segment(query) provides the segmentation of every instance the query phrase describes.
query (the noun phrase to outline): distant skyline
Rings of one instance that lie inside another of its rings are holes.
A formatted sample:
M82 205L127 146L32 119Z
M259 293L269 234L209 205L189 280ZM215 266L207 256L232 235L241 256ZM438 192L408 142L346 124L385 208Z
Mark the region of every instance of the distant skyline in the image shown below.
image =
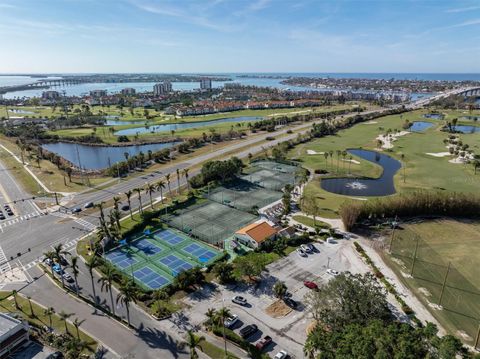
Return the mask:
M1 40L0 73L156 72L161 73L295 72L402 73L480 73L480 1L399 1L241 0L170 1L162 0L0 0L0 36Z

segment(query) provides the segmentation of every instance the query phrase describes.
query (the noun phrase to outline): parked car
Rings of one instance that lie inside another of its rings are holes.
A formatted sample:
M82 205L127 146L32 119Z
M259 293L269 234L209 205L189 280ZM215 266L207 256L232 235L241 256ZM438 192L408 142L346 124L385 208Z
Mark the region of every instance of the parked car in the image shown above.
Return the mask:
M297 248L297 250L296 250L299 256L303 257L307 257L307 255L301 248Z
M333 269L330 268L326 270L327 273L333 276L338 276L340 273L337 271Z
M257 345L255 345L257 349L262 350L268 346L273 340L270 336L266 335L265 337L260 340L260 341L255 344Z
M313 254L313 252L318 252L318 249L313 244L309 243L305 245L310 249L310 250Z
M309 254L313 252L312 251L306 244L302 244L300 247L304 252Z
M255 333L258 329L257 325L253 324L243 327L240 331L240 336L245 339Z
M70 264L69 263L65 257L64 256L60 256L60 263L62 266L66 266Z
M294 300L290 298L285 298L283 299L285 304L290 307L290 308L295 309L298 307L298 303Z
M0 220L4 220L5 218L5 217L3 213L3 212L0 211Z
M281 350L281 351L277 353L274 357L274 359L285 359L289 356L288 355L287 351L283 350Z
M125 204L126 205L121 206L121 210L124 211L128 211L130 209L129 205Z
M63 359L64 357L64 356L60 351L56 351L58 352L55 352L47 356L46 359Z
M59 266L61 265L55 264L53 267L54 272L55 272L61 275L62 273L63 275L63 271L61 267Z
M247 305L247 301L244 297L240 296L234 296L236 297L232 298L232 302L243 306Z
M307 288L312 289L316 289L314 290L318 289L318 285L315 283L311 281L304 281L304 284Z
M72 209L71 212L74 213L78 213L82 211L83 210L79 207L76 207Z
M46 258L43 260L46 265L50 266L54 263L50 258Z
M89 202L85 204L84 207L86 209L91 208L95 205L94 204L93 202Z
M73 283L74 281L74 280L70 274L66 272L63 272L65 273L61 276L69 283Z
M224 326L227 328L231 328L238 320L238 316L236 315L232 315L224 320Z
M12 210L11 209L7 209L6 211L9 216L13 216L14 214Z
M337 243L335 239L336 238L330 237L329 236L326 240L327 243L333 244Z

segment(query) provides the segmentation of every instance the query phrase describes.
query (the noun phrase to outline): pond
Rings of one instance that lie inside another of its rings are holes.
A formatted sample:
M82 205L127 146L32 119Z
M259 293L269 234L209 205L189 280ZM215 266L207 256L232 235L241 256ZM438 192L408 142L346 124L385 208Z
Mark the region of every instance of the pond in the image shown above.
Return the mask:
M173 130L175 131L185 129L204 127L211 127L217 124L222 123L254 122L264 119L262 117L244 116L238 117L224 118L208 121L187 122L163 124L151 125L147 128L143 127L138 127L116 131L114 135L134 135L137 133L141 134L144 133L148 133L168 131L169 132Z
M130 157L141 152L147 154L149 150L154 152L166 148L171 147L179 142L173 142L153 144L134 145L117 147L109 146L91 146L69 143L59 142L57 143L50 143L42 145L43 148L60 156L71 162L76 166L91 170L96 170L110 167L114 163L125 160L125 153L128 153Z
M409 131L416 132L421 132L433 126L433 124L429 122L423 121L414 121L411 126L410 125Z
M130 124L139 125L143 125L148 120L142 119L125 120L107 119L105 124L109 126L113 126L132 125Z
M393 177L401 167L401 163L397 160L387 155L373 151L358 149L352 149L347 151L350 154L379 165L383 168L383 174L377 179L363 179L339 178L323 179L320 184L322 189L334 193L349 196L385 196L394 194L396 192Z
M465 125L456 125L454 128L455 131L460 132L465 134L469 134L473 133L480 132L480 128L479 126Z
M424 114L423 116L424 118L435 119L442 119L445 117L441 114L435 113L430 113L428 114Z

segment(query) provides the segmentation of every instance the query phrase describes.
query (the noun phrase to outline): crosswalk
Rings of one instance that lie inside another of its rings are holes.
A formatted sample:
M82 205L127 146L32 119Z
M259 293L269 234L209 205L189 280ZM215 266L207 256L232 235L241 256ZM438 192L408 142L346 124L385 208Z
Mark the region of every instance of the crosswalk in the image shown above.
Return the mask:
M8 220L3 220L0 224L0 228L2 229L6 227L10 226L23 221L32 219L43 215L45 214L41 212L37 210L37 211L23 215L15 217L15 218Z
M11 270L11 266L2 248L0 246L0 274L2 274Z
M97 230L97 226L83 219L66 213L60 212L53 212L49 214L51 215L62 218L70 219L74 221L76 223L82 226L91 231Z

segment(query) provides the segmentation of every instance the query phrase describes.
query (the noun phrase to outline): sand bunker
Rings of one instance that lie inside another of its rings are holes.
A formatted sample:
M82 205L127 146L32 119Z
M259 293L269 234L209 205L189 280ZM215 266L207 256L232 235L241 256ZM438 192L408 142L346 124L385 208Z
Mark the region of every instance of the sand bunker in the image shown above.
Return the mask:
M307 154L310 155L318 155L322 154L323 156L324 152L317 152L313 150L307 150Z
M400 131L402 132L387 134L389 135L380 135L375 139L382 141L382 146L380 146L384 149L389 149L393 148L393 142L397 140L400 137L408 134L411 132L405 131Z
M425 153L428 155L436 157L443 157L452 155L449 153L451 152L441 152L437 153Z

